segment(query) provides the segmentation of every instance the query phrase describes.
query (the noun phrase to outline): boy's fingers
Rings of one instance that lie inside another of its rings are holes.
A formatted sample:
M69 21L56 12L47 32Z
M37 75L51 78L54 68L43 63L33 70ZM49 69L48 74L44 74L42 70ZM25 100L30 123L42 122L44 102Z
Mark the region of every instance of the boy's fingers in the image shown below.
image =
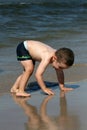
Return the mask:
M66 88L65 91L72 91L74 89L72 88Z
M47 88L46 88L44 92L48 94L49 95L54 95L54 93L51 89Z
M61 90L64 91L69 91L73 90L73 88L69 88L65 87Z
M53 93L52 90L49 90L48 95L54 95L54 91Z

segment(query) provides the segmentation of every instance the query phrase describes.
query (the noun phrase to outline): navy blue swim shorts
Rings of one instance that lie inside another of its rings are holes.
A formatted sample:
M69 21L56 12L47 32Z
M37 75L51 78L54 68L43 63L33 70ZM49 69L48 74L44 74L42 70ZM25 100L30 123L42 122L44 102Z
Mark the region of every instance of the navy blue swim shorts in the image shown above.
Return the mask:
M16 51L17 55L17 60L19 61L28 60L32 60L33 62L33 64L35 64L35 60L33 60L31 56L24 46L24 45L23 41L22 43L18 44Z

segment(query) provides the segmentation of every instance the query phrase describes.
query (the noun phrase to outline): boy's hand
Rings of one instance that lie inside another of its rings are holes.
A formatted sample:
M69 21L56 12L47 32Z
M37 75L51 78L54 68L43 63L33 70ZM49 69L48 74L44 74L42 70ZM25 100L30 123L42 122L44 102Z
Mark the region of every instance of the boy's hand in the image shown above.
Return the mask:
M70 91L74 89L72 88L62 87L61 90L64 91Z
M47 94L50 95L54 95L54 92L50 89L49 88L45 88L43 91Z

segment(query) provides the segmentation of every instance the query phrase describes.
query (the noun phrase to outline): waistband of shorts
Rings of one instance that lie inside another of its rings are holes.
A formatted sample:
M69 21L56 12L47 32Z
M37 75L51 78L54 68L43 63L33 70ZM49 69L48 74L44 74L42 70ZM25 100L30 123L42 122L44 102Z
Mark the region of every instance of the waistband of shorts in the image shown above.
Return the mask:
M24 41L23 43L26 50L28 51L27 41Z

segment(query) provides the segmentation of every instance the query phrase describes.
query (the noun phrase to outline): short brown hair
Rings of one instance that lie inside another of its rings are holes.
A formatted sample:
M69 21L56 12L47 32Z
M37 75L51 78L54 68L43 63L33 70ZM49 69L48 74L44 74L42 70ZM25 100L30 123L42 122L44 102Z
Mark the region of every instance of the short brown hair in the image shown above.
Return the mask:
M62 62L68 66L72 66L74 62L74 54L72 50L68 48L64 48L66 47L62 48L61 48L55 52L55 54L57 58L58 62Z

